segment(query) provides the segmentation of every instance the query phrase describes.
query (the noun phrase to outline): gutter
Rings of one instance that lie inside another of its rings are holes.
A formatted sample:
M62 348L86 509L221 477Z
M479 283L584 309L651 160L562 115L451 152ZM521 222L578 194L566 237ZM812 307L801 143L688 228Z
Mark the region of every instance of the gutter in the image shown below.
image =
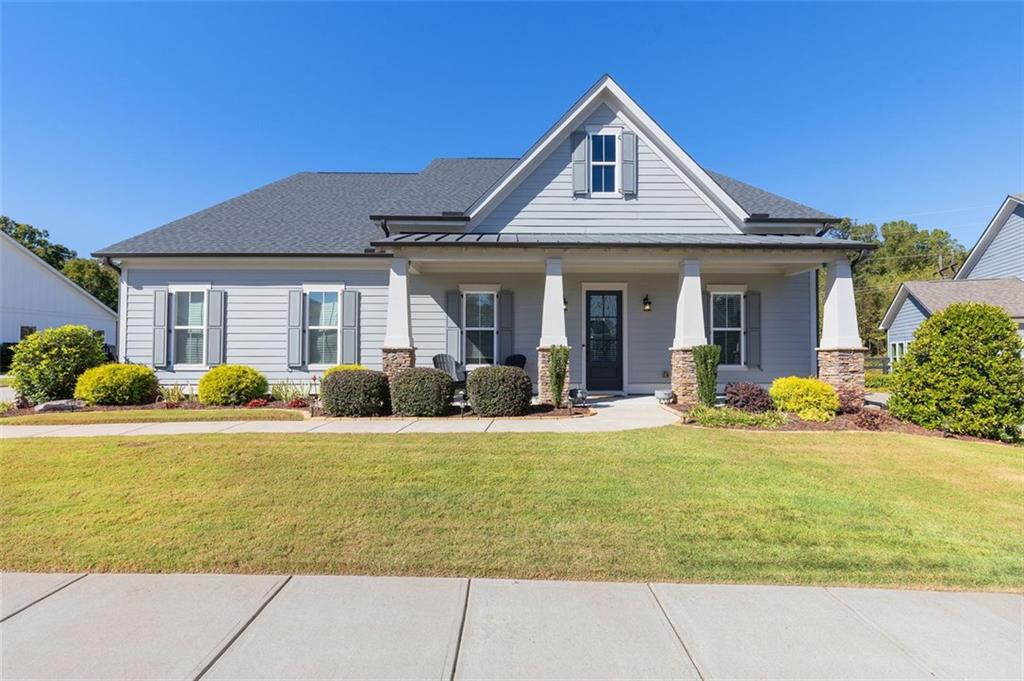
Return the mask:
M227 258L231 257L248 258L282 258L286 257L299 258L355 258L353 259L384 257L392 257L388 254L375 252L353 253L291 253L287 252L265 253L258 252L252 253L237 252L221 253L179 253L175 252L167 253L105 253L99 252L91 255L101 258L105 261L114 258Z

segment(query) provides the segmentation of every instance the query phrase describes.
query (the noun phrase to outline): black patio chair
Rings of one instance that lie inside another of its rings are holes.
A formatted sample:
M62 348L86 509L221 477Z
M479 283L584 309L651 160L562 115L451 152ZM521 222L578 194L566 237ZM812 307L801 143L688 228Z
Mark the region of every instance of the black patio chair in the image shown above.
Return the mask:
M521 369L525 369L527 359L525 355L519 354L512 354L505 359L503 363L506 366L513 366Z
M457 390L466 388L466 375L465 371L451 355L445 354L438 354L433 356L432 360L434 368L436 368L446 372L453 381Z

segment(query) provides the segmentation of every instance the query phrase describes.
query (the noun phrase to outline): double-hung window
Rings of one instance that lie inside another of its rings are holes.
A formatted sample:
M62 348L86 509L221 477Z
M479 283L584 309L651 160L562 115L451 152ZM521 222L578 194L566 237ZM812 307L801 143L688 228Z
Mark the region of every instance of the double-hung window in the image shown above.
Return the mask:
M205 366L205 340L207 313L207 291L192 289L173 290L173 363L178 368L190 366Z
M590 134L590 191L592 196L618 196L618 155L618 133L614 130L604 129Z
M497 353L497 291L463 290L463 312L465 347L464 351L465 364L469 367L494 364Z
M340 334L340 311L341 295L338 289L307 289L306 313L307 333L307 364L312 367L325 367L339 364Z
M744 333L744 294L743 290L710 290L711 343L721 348L720 366L735 367L743 366L745 361Z

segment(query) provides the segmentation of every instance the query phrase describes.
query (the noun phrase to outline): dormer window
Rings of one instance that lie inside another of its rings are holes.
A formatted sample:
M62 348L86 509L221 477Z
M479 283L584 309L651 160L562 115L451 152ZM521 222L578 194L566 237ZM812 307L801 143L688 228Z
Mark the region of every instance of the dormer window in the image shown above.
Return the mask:
M591 186L590 191L592 196L618 196L618 160L619 156L617 147L618 139L617 135L611 131L601 131L590 135Z

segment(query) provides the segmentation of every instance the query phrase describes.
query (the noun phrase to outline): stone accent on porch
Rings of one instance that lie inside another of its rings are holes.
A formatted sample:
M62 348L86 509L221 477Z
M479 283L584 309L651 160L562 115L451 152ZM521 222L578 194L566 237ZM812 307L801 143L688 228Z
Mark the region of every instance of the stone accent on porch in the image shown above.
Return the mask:
M819 378L839 390L847 390L852 392L853 398L858 405L862 407L865 391L865 362L866 348L830 349L818 348L817 353Z
M382 359L383 371L390 380L406 369L411 368L415 366L415 348L382 348Z
M549 370L550 360L550 347L538 347L538 401L543 404L555 404L551 387ZM565 404L568 398L570 382L570 368L567 362L565 380L564 380L562 392L562 403Z
M671 388L677 404L686 409L690 409L698 404L697 378L692 346L685 348L670 348L671 364Z

